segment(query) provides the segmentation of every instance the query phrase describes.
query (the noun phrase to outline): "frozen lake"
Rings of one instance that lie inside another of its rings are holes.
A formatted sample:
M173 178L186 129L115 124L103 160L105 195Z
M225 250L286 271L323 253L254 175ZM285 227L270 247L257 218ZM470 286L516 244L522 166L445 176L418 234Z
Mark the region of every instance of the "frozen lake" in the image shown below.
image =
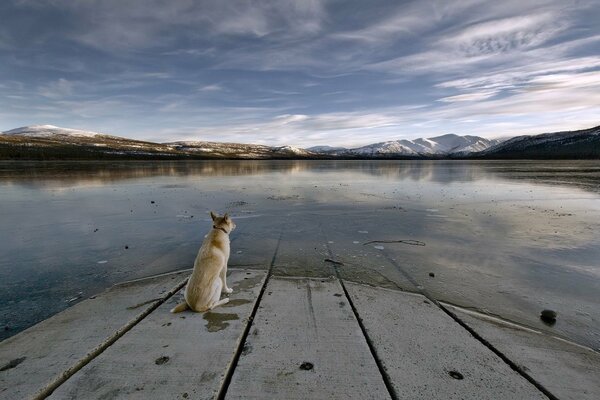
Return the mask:
M268 269L276 250L280 256L274 264L275 275L330 276L334 259L345 278L382 286L394 286L411 291L424 291L439 300L552 333L600 350L600 161L489 161L483 162L445 161L209 161L205 162L0 163L0 277L1 339L12 335L118 282L191 267L202 238L211 226L207 211L230 212L239 227L233 232L231 265ZM539 320L540 311L547 308L558 311L557 324L548 327ZM413 239L426 245L422 247L403 243L363 243Z

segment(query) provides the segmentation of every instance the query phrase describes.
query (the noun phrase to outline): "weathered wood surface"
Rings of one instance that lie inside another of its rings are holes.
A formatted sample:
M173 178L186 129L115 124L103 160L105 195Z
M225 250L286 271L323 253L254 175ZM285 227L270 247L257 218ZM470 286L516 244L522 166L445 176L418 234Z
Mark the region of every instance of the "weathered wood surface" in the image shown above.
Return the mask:
M175 289L181 287L190 271L184 271L117 285L92 299L84 301L0 343L0 365L3 369L0 373L0 399L14 400L32 398L48 389L78 368L84 362L134 324L139 319L171 295Z
M518 365L559 399L586 400L595 400L600 399L600 354L584 347L555 338L539 332L495 319L488 318L447 305L458 317L487 341Z
M545 399L546 397L524 378L514 371L497 356L435 305L430 303L424 296L392 290L370 287L347 282L346 287L353 302L399 399Z
M170 399L174 398L211 399L216 397L242 337L243 332L266 275L266 271L250 270L230 270L228 284L234 289L229 303L204 314L188 311L172 315L169 310L181 300L183 290L159 307L112 346L78 372L52 394L51 399Z
M269 282L226 395L227 399L378 399L390 397L363 335L337 279L289 279L273 277Z
M544 399L543 394L449 316L422 295L346 282L345 286L366 332L365 337L343 288L336 278L296 278L273 275L264 290L261 304L255 305L268 271L253 269L230 269L229 283L234 289L230 303L205 314L186 312L174 315L168 312L182 297L181 287L190 270L120 284L92 299L86 300L0 344L0 399L40 398L54 390L50 396L54 399L86 399L115 398L139 399L164 398L214 399L221 390L231 399L308 399L389 399L389 388L398 399ZM600 392L600 356L592 350L528 329L446 305L473 330L557 397L563 399L598 399ZM318 247L304 257L314 261L320 259L322 249ZM309 231L303 229L291 230L291 235L300 237ZM302 238L308 243L318 243L319 235ZM283 262L293 255L291 247L283 253ZM254 323L249 327L249 318L258 305ZM225 388L226 376L231 376L230 385ZM326 272L318 264L313 271ZM232 364L241 349L239 363ZM249 328L247 339L242 343L244 332ZM375 350L377 358L373 357L369 344Z

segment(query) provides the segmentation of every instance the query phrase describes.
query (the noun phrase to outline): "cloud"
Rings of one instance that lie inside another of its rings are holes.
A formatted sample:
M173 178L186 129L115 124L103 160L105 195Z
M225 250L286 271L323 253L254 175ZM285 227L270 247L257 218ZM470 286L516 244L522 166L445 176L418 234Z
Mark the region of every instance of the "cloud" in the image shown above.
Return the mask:
M389 43L402 38L415 39L426 32L435 31L445 21L465 13L475 5L479 4L482 0L463 0L459 2L433 1L423 0L419 1L394 3L382 11L380 17L372 20L365 26L355 29L333 33L331 36L336 39L351 40L372 44L385 42Z
M235 141L234 138L239 138L257 137L252 142L261 144L278 145L290 144L309 147L309 145L338 142L342 139L344 145L364 144L369 141L380 141L382 136L380 129L392 129L410 121L409 116L423 106L416 106L398 107L383 111L368 110L361 112L320 113L311 115L299 114L282 114L274 116L267 120L256 119L233 122L224 121L212 126L206 126L201 129L192 129L186 133L170 131L171 135L176 135L177 140L207 140L211 137L220 138L216 141ZM361 137L352 137L359 132Z
M600 32L595 21L600 17L596 1L520 0L466 0L454 2L440 0L332 2L328 0L232 1L90 0L83 2L32 0L0 3L0 15L7 15L0 29L1 130L36 122L113 132L133 137L164 141L184 138L301 145L325 144L358 145L390 139L434 136L449 132L494 136L576 127L591 123L598 115L598 81Z
M493 90L491 91L474 92L465 94L450 96L439 99L439 101L450 103L448 102L478 101L486 99L496 95L498 91Z
M584 71L600 67L600 57L593 56L589 57L574 57L562 59L558 57L554 60L532 62L521 65L515 65L484 72L472 77L456 79L446 81L436 84L436 87L443 88L470 89L509 89L521 87L536 76L541 76L549 74Z
M491 54L495 54L533 47L542 44L566 29L568 25L566 21L559 19L555 13L547 12L539 14L498 19L475 24L466 28L447 39L440 39L438 44L444 47L448 46L468 57Z
M536 76L530 80L527 91L544 91L566 89L580 89L584 88L588 89L593 87L600 88L600 71L590 71L590 72L571 74L556 74Z
M289 0L254 2L243 0L232 0L224 2L204 1L193 1L129 0L125 3L119 0L93 0L82 2L75 2L68 0L55 0L50 3L40 0L36 1L19 2L19 7L31 10L56 9L72 17L66 33L72 40L106 51L132 49L154 48L176 43L179 38L198 39L208 36L224 35L261 37L275 33L292 36L317 32L321 29L325 14L321 0ZM192 55L195 49L190 49Z
M487 68L494 65L517 62L518 58L529 50L549 41L569 27L569 23L555 13L547 12L542 14L496 19L467 26L448 34L448 32L438 33L436 38L432 41L427 50L374 63L366 66L370 69L400 74L420 74L439 73L446 74L451 73L460 74L479 68Z
M211 85L206 85L199 88L198 91L203 92L209 92L222 91L223 89L224 88L220 85L216 84L209 84Z
M45 97L52 98L61 98L70 96L73 92L74 83L63 78L61 78L56 81L51 82L45 85L40 87L38 91L40 95Z
M366 27L349 31L343 31L332 35L333 38L345 40L354 40L368 43L386 41L399 36L413 36L419 32L426 29L432 25L431 20L425 15L425 9L419 8L412 4L413 12L401 9L391 16L387 16Z

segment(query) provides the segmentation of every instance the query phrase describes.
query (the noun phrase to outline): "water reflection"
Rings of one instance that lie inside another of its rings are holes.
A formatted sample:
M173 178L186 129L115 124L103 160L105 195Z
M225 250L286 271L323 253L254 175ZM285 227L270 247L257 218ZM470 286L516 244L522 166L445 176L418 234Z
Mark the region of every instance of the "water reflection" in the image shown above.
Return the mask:
M186 161L176 162L166 161L148 162L142 161L106 162L0 162L0 182L7 184L15 184L37 186L67 185L71 186L109 183L140 178L198 176L212 177L223 176L243 176L279 173L293 175L303 173L338 173L341 169L347 173L357 173L390 179L437 182L441 183L466 182L487 179L523 180L537 183L576 186L586 190L598 191L600 187L600 162L594 161L437 161L316 161Z

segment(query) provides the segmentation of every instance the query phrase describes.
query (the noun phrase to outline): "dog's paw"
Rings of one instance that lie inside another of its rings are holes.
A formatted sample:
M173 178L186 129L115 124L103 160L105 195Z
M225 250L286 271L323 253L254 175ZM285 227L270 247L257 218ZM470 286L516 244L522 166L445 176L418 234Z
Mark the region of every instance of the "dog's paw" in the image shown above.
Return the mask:
M223 291L223 293L225 293L229 294L233 292L233 289L229 288L225 288Z

